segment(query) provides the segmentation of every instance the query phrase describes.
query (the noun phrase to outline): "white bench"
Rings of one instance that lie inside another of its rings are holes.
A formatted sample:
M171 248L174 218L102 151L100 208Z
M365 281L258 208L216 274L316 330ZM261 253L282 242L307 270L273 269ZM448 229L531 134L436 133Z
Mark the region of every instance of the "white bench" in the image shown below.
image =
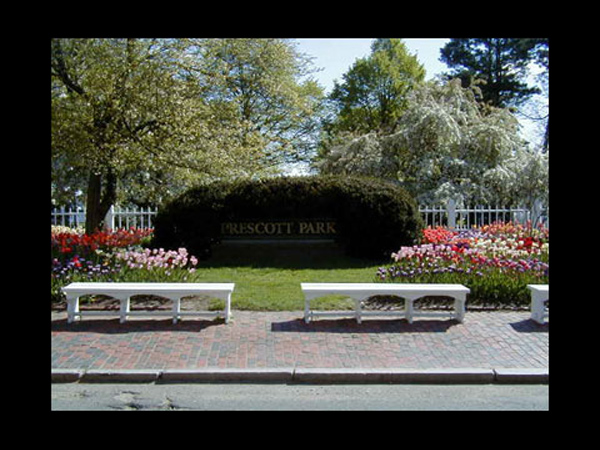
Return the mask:
M223 317L228 324L231 314L231 294L234 289L234 283L127 283L105 282L79 282L70 284L62 288L67 300L68 323L72 323L77 318L81 319L82 313L79 308L79 297L83 295L100 294L109 296L120 300L120 309L119 313L121 323L125 322L128 316L139 316L143 315L152 316L164 315L173 316L173 324L183 316L196 316ZM205 295L225 300L225 309L221 311L181 311L180 304L182 296ZM172 311L130 311L130 297L135 295L154 295L173 300ZM85 315L114 315L114 312L106 311L85 311Z
M304 321L308 324L312 317L325 316L354 316L359 324L364 316L383 316L400 315L405 317L412 324L414 316L447 316L448 313L415 311L413 304L415 300L425 296L448 296L455 299L452 317L462 323L465 311L466 294L470 292L469 288L458 284L371 283L301 283L301 287L305 297ZM355 308L353 312L336 311L332 312L324 311L317 312L310 309L310 300L327 295L347 295L355 300ZM360 302L374 295L395 295L405 299L404 311L362 311Z
M544 323L544 318L549 317L549 313L547 312L545 307L545 303L549 298L549 285L545 284L532 284L527 286L531 291L531 319L536 322L542 324Z

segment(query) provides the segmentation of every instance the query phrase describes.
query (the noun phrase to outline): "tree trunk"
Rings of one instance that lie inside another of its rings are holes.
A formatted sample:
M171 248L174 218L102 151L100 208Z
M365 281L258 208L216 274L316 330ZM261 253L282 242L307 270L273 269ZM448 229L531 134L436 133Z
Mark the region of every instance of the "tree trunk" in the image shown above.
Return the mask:
M92 171L91 171L88 179L88 183L86 205L86 219L85 230L87 234L93 233L99 226L102 217L99 214L99 210L101 194L101 175Z
M106 185L104 191L104 195L102 195L102 175L91 170L89 174L86 204L86 224L85 229L87 234L91 234L99 229L106 214L116 199L116 177L112 169L109 167L106 177Z

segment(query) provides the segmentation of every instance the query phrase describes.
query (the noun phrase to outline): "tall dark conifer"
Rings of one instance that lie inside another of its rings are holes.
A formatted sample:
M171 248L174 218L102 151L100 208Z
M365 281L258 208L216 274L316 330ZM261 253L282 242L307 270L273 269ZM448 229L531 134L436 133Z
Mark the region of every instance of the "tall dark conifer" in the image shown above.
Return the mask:
M537 39L501 38L454 38L441 49L441 60L454 70L445 75L450 78L460 77L464 88L473 84L476 79L483 81L479 84L483 102L496 107L517 107L535 94L540 92L538 88L528 86L523 80L527 70L527 65L532 59L532 51L537 43Z

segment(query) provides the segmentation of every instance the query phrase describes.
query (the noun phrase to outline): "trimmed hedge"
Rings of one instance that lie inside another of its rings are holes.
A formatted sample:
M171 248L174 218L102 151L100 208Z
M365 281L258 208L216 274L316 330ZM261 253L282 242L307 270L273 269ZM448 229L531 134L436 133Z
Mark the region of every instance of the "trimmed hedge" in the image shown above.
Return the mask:
M193 254L200 256L209 256L212 245L220 241L220 222L256 219L265 220L331 218L336 221L337 236L336 241L341 244L349 255L362 257L387 258L402 245L411 245L417 242L423 224L414 199L403 189L396 185L375 179L358 177L313 176L309 177L283 177L254 180L221 181L191 189L160 208L155 220L155 245L167 248L185 247Z

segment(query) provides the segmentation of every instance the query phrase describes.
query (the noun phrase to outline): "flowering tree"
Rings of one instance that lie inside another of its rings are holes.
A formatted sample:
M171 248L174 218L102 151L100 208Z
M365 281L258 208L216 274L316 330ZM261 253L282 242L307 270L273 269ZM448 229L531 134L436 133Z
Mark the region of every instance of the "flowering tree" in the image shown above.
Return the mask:
M496 200L501 204L514 204L518 203L531 209L537 199L548 202L548 179L549 159L548 154L526 148L519 148L509 157L493 168L484 173L483 182L488 193L488 197Z
M423 85L410 93L407 109L399 120L394 134L385 135L367 134L331 147L317 164L322 173L360 174L381 177L397 181L422 202L438 202L452 198L462 202L504 202L531 201L547 192L547 159L527 150L524 142L519 136L517 119L505 108L482 107L476 100L477 87L462 88L459 79L442 84L431 82Z

